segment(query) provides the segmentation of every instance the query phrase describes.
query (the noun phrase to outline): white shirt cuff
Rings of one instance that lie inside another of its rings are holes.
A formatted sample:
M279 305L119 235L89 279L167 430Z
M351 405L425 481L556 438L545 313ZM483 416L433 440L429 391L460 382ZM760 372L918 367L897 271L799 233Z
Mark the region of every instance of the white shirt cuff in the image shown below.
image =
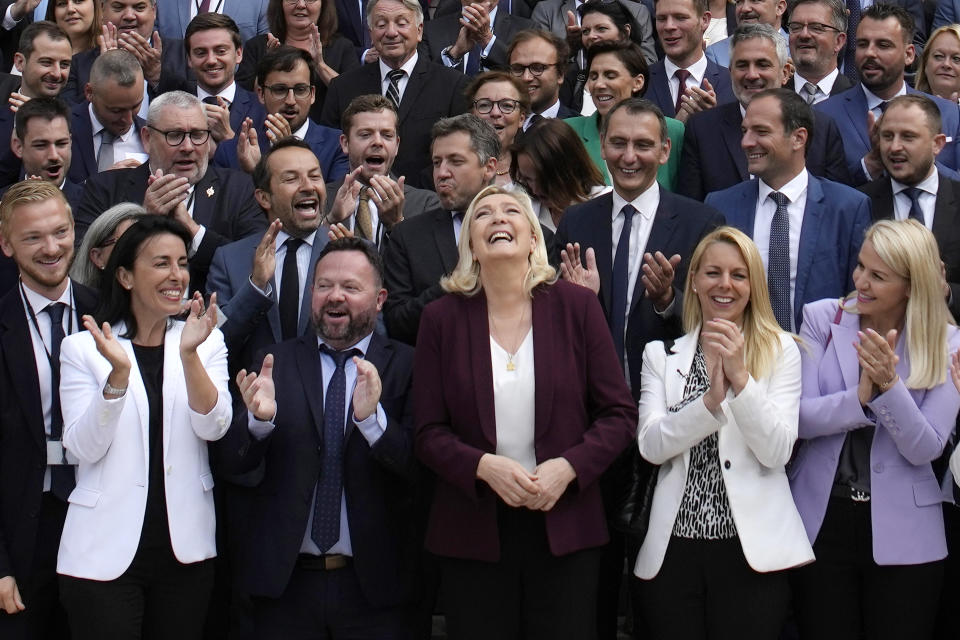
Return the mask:
M262 440L269 436L275 427L273 421L262 421L258 419L248 410L248 431L257 441Z
M12 17L12 10L13 2L7 8L3 18L2 25L5 30L10 31L14 29L19 22Z
M373 446L385 432L387 421L386 415L381 405L378 402L375 413L361 421L357 421L354 417L354 423L364 437L367 441L369 446Z
M266 282L266 288L262 289L252 282L252 277L249 277L248 279L252 287L259 293L266 298L270 298L272 294L272 286L270 282Z
M486 46L482 51L482 57L487 59L493 46L496 41L496 35L494 34Z
M199 225L199 229L192 239L189 255L192 258L198 251L204 237L206 229L204 225Z

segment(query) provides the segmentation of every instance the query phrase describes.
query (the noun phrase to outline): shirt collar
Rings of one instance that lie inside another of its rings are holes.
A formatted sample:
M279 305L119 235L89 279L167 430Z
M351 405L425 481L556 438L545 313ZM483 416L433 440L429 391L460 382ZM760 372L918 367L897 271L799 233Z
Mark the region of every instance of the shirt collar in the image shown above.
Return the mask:
M938 194L939 180L938 172L935 166L933 166L929 175L925 179L913 186L922 191L934 195ZM911 186L899 182L891 178L892 187L895 195L900 193Z
M707 58L702 53L700 59L686 68L691 74L691 75L698 83L702 83L707 67ZM673 63L669 58L665 57L664 60L665 70L668 80L672 79L676 71L681 68Z
M39 314L48 306L52 303L60 302L65 304L69 310L73 310L71 292L72 283L68 277L66 287L58 299L54 300L49 299L43 295L34 291L24 284L22 288L30 305L33 309L35 314Z
M560 107L560 103L559 98L556 102L546 109L539 114L540 115L545 118L557 118L559 111Z
M236 85L235 81L229 84L226 88L215 94L211 94L198 85L197 88L197 96L201 101L208 97L215 96L222 97L229 105L234 102L236 94Z
M278 232L275 243L275 248L277 252L284 244L286 240L293 236L282 230ZM316 235L318 231L316 230L301 239L304 243L312 248Z
M631 204L644 219L648 220L652 219L659 204L659 184L655 179L653 184L636 198L629 202L618 193L615 188L612 193L613 201L612 219L616 219L626 204Z
M791 204L797 202L807 188L809 179L809 175L805 167L792 179L776 191L768 185L761 179L759 179L758 204L763 204L772 192L778 191L786 196Z
M356 349L361 352L361 357L365 358L368 351L370 343L372 339L372 333L370 333L353 345L343 350ZM322 337L318 336L318 346L326 344L329 349L336 350L324 341Z
M878 108L881 103L889 101L889 99L885 100L877 96L861 83L861 86L867 102L868 109L871 110ZM906 95L906 84L901 78L901 86L898 92L890 98Z
M840 73L836 67L817 83L812 83L824 94L829 96L837 77ZM809 80L805 78L799 73L795 71L795 86L799 91Z
M413 56L399 68L406 72L407 79L411 76L414 68L418 60L418 52L414 52ZM387 74L394 69L384 63L381 58L378 62L380 70L380 76L382 81L387 80Z
M301 127L294 131L292 135L300 140L304 140L307 134L309 128L310 120L309 115L308 117L301 126Z

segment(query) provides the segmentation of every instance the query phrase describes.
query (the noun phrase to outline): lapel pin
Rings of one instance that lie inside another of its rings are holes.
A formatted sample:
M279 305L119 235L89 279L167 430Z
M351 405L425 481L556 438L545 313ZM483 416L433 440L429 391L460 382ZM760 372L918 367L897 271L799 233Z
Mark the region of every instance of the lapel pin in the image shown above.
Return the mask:
M215 193L215 191L214 187L210 186L206 191L207 198L208 197L213 197Z

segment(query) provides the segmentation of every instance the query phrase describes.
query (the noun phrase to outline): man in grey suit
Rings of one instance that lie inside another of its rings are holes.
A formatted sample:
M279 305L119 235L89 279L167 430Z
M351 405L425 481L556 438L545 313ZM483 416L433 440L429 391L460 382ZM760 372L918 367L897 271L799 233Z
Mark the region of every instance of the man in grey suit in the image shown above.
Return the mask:
M326 198L326 192L320 163L307 143L291 137L280 141L265 153L254 170L255 199L268 215L271 224L263 236L254 235L219 247L214 255L206 283L208 294L217 293L217 301L226 319L221 327L229 350L231 371L249 367L258 351L270 345L309 333L311 286L316 259L329 238L323 229L319 229Z
M349 174L344 178L327 184L327 192L336 195L328 199L325 213L330 224L339 222L352 229L355 235L373 242L379 247L395 226L404 219L440 207L440 202L435 192L408 186L404 176L395 179L391 172L400 144L397 128L397 113L391 101L380 94L367 94L353 99L344 111L341 123L343 133L340 137L341 150L349 157Z
M567 39L569 31L579 34L580 17L577 8L580 3L575 0L542 0L534 6L531 18L539 27L552 32L560 38ZM653 21L651 17L651 12L647 5L633 0L619 0L620 4L630 12L640 29L642 42L641 47L648 62L655 62L658 58L654 46Z
M183 39L188 23L198 14L198 10L207 6L207 10L229 16L237 23L244 43L259 34L268 32L269 28L266 14L269 0L163 0L157 4L157 12L156 27L165 43L168 38Z

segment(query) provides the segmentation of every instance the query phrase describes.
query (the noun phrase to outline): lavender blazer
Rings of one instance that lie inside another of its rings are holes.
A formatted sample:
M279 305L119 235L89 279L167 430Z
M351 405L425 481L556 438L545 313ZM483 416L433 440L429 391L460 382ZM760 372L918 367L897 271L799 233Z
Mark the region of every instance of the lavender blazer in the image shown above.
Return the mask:
M623 450L635 442L638 412L624 378L598 298L587 288L561 281L534 290L532 309L535 376L535 453L537 462L563 456L578 474L551 511L544 514L550 551L557 556L607 543L608 537L598 478ZM438 475L425 544L436 555L493 562L500 558L496 494L475 476L479 460L486 453L496 453L496 423L486 298L482 291L473 297L448 294L426 306L421 319L415 359L413 389L417 456Z
M900 338L895 352L901 357L897 369L901 381L867 405L878 419L870 453L873 556L878 565L918 564L943 559L947 554L941 505L943 495L929 463L940 456L953 429L960 404L960 398L950 379L931 389L908 389L903 382L909 377L909 357L904 351L906 340ZM824 519L846 432L869 424L857 396L859 364L853 343L858 340L859 316L844 312L836 325L837 299L826 299L805 305L800 335L807 345L802 350L802 390L799 425L801 447L788 472L792 493L812 544L815 540ZM960 345L960 333L954 326L948 327L948 342L951 353Z

